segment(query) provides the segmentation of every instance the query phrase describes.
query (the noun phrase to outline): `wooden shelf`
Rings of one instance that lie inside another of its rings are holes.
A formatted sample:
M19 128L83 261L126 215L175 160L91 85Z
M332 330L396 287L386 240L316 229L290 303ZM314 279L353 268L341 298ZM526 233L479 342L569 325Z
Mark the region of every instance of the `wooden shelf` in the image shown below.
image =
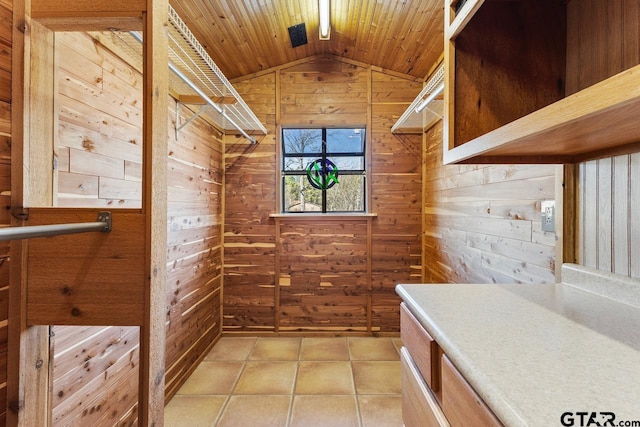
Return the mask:
M464 28L478 10L485 0L466 0L454 18L454 10L450 11L451 21L449 25L445 27L445 37L448 39L454 39ZM450 9L453 9L456 2L450 1Z
M444 163L571 163L640 151L640 123L637 119L640 109L640 56L637 52L637 25L640 20L640 12L626 15L611 13L608 1L599 0L589 7L583 2L536 1L466 0L454 17L456 3L445 10L445 94Z
M588 159L632 152L640 150L640 64L616 75L472 140L449 150L444 153L444 164L463 162L479 163L572 163Z

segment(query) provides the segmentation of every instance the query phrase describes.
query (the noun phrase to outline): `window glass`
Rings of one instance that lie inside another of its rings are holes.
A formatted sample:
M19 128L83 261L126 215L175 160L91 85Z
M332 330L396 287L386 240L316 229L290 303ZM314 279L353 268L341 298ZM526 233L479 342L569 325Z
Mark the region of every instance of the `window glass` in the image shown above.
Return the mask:
M322 129L283 129L283 145L285 154L317 153L322 151Z
M327 147L326 149L327 153L347 153L351 152L356 153L360 153L364 151L364 129L327 129Z
M365 212L366 188L365 153L365 128L336 128L302 129L288 128L282 130L282 212L323 212Z

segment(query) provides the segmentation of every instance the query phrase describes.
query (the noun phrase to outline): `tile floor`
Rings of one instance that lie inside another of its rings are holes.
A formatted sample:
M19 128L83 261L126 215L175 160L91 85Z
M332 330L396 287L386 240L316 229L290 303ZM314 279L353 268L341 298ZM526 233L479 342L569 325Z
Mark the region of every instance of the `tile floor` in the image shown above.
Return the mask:
M165 427L217 426L222 427L333 427L398 427L402 426L401 411L401 379L399 353L401 343L399 338L342 337L330 338L300 338L278 337L271 338L223 337L165 408Z

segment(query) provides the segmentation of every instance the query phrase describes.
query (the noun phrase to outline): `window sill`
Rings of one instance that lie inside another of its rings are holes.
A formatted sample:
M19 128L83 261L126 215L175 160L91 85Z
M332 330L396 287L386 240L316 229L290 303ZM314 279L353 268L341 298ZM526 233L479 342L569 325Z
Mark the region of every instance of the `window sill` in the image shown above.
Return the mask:
M271 218L295 221L313 220L320 221L334 221L357 220L369 219L372 218L377 217L377 213L324 213L326 214L318 213L273 213L269 215Z

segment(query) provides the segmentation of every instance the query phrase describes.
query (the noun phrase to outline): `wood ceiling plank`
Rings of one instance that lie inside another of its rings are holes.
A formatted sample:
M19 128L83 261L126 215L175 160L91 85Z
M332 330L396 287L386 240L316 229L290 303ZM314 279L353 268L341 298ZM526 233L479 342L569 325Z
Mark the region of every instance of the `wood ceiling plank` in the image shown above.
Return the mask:
M233 79L255 73L308 57L327 53L419 78L425 78L429 70L442 54L443 44L443 6L441 0L409 0L402 2L391 0L331 0L331 40L320 41L317 35L318 16L317 1L295 0L246 0L242 1L224 0L213 2L205 0L173 0L173 6L227 77ZM308 44L292 49L287 27L303 22L306 26Z

